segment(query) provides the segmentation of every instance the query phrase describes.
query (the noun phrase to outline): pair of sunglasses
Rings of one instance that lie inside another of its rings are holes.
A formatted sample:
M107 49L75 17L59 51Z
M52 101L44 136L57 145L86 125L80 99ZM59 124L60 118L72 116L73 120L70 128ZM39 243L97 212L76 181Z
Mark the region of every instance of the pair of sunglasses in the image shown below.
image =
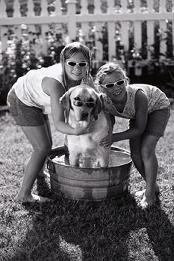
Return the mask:
M89 108L94 108L95 106L95 102L83 102L78 100L74 100L73 103L75 106L82 107L84 105L85 105Z
M103 87L108 88L113 88L116 84L116 86L120 86L124 84L125 83L125 79L121 80L119 80L113 83L101 84Z
M85 62L79 62L79 63L71 61L67 61L67 65L68 65L72 67L76 66L77 65L80 67L85 67L89 64L88 63L84 61Z

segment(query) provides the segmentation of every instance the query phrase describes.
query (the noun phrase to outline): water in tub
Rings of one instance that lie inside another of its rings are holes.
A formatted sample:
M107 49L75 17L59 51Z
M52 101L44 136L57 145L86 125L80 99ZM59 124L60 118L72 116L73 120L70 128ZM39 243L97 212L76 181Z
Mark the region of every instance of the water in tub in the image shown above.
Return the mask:
M116 167L122 165L124 165L130 162L131 160L129 153L123 151L111 150L110 155L109 162L109 166L107 167ZM65 155L60 155L62 156L57 156L52 160L53 162L58 164L61 165L68 165L67 161L65 157Z

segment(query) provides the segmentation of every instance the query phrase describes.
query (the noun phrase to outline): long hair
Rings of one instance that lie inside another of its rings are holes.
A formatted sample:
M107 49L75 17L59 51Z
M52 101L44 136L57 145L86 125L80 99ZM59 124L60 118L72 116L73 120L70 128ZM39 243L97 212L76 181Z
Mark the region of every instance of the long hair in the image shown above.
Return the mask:
M90 49L86 46L79 42L72 42L64 47L60 54L60 62L62 65L63 83L66 89L67 81L67 80L65 68L65 61L75 54L80 53L82 53L86 60L87 60L89 69L87 72L87 76L89 76L90 72L91 64L91 54Z

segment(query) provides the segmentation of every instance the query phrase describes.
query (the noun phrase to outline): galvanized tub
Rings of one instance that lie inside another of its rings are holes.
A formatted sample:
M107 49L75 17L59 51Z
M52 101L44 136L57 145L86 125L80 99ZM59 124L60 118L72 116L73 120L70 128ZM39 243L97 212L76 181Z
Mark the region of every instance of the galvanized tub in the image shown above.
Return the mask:
M48 157L47 166L50 176L51 189L53 193L58 194L60 190L66 197L76 200L90 200L97 201L104 200L110 198L119 198L128 191L128 187L130 172L132 161L129 152L123 149L115 147L111 147L111 162L107 168L79 168L74 166L70 166L66 161L65 153L65 149L63 146L55 149L55 151Z

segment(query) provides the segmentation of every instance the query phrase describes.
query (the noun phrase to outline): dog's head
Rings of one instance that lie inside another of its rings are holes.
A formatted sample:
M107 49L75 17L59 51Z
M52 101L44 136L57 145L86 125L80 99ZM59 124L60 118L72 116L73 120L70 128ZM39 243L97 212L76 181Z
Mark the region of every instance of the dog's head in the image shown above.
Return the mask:
M92 118L96 120L102 108L102 100L99 93L98 93L91 87L85 84L82 84L71 88L60 98L60 102L63 106L68 112L68 113L72 111L73 115L74 113L75 120L79 122L80 121L90 122Z

